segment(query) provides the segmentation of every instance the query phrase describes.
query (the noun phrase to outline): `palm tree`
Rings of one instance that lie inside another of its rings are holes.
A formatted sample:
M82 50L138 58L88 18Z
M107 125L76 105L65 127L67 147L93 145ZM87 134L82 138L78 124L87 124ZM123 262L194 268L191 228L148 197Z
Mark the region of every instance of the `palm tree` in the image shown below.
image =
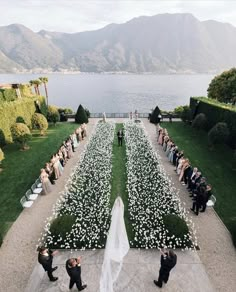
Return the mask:
M39 86L43 83L39 80L38 79L34 80L34 81L36 85L37 90L37 94L40 95L40 93Z
M48 107L48 96L47 85L46 85L48 82L48 78L46 77L40 77L39 79L44 85L45 92L47 104Z
M37 86L35 82L35 80L30 80L29 82L32 87L33 85L35 92L35 94L38 95Z

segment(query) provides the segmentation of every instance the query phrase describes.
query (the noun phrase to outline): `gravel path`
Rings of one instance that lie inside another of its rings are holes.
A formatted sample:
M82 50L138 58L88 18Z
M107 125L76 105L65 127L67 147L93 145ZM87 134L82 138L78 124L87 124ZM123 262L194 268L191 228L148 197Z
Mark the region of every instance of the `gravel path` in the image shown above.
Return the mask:
M91 119L87 127L88 137L79 144L79 146L71 159L67 163L64 169L63 174L53 187L53 192L46 196L39 196L30 209L24 209L18 218L14 223L7 234L0 249L0 292L7 292L24 291L33 269L37 261L36 245L45 224L45 220L51 215L52 207L60 195L60 193L64 188L64 186L74 166L78 160L81 152L82 152L97 121L97 119Z
M189 215L192 219L195 225L197 232L198 242L200 249L198 252L201 261L204 265L209 277L217 291L223 292L231 292L236 291L236 250L233 245L229 232L216 213L213 208L207 208L206 212L201 214L201 213L197 216L191 212ZM142 119L147 133L152 143L153 147L161 158L161 162L166 172L170 176L175 187L179 190L180 197L182 202L185 203L187 209L192 208L192 201L184 185L183 187L178 180L178 177L174 171L174 167L168 160L161 146L157 142L156 127L146 119Z

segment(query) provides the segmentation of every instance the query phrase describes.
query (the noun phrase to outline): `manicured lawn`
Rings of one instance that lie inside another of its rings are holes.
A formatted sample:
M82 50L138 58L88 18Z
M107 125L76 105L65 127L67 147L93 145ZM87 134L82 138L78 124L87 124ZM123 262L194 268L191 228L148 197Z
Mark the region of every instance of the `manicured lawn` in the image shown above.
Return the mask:
M166 127L170 136L178 146L180 149L184 150L185 156L189 158L192 166L197 166L210 184L213 186L213 192L217 199L215 209L227 227L231 230L236 227L236 172L232 172L232 164L233 150L225 145L219 145L214 150L210 150L207 145L207 134L206 132L194 130L192 127L181 122L175 122L171 123L162 123L162 127Z
M50 126L47 132L47 136L41 137L38 131L33 131L33 135L32 139L29 143L30 149L26 151L19 151L19 147L14 144L8 145L3 149L5 158L2 163L3 171L0 175L0 234L5 233L16 219L22 210L20 203L20 199L26 191L34 183L35 179L39 177L40 170L50 159L51 155L55 153L61 145L63 140L69 136L78 126L76 123L61 123L56 125L56 127Z
M128 209L128 195L126 187L127 182L126 165L125 167L126 161L125 141L123 138L123 142L122 147L118 146L118 142L117 133L119 129L123 127L123 124L116 124L115 135L113 146L112 172L112 178L111 201L111 207L112 207L117 196L120 195L123 201L124 205L124 211L125 223L128 236L128 237L130 241L133 237L132 227L129 220Z

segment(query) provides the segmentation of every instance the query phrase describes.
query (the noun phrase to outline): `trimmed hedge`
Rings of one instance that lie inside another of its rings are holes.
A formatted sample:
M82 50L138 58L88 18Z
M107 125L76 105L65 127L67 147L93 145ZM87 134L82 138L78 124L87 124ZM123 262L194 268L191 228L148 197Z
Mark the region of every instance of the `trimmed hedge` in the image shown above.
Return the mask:
M11 126L11 128L12 138L15 143L19 143L21 147L21 149L26 149L27 143L30 139L31 138L31 134L29 128L23 123L15 123L15 124Z
M47 120L55 125L56 125L56 123L60 121L60 115L57 107L55 106L49 105L51 106L48 106Z
M36 99L38 102L38 107L44 107L45 101L44 97L37 96L37 98L24 98L20 99L10 102L4 102L0 104L0 132L2 131L3 134L7 143L11 143L12 141L11 131L10 130L11 126L15 124L17 117L22 117L29 128L31 128L31 119L34 113L37 112ZM1 140L1 145L2 143L2 138Z
M40 135L45 135L45 133L48 128L48 124L47 120L44 115L43 115L39 113L34 113L34 115L32 117L32 124L33 128L39 129L40 131Z
M205 114L203 113L201 113L197 115L196 116L193 121L192 123L192 127L198 129L198 130L202 130L202 129L204 130L207 126L207 119Z
M76 216L63 214L55 219L53 221L50 227L51 236L52 236L55 241L57 241L60 237L63 241L64 240L68 232L70 232L72 228L73 224L75 224ZM57 247L52 241L52 247Z
M228 142L231 147L236 148L236 108L235 106L227 105L205 97L191 97L190 99L191 117L193 120L196 115L200 113L204 113L206 115L208 123L207 124L206 131L208 131L219 122L225 122L227 125L229 129L230 133L229 137Z
M0 102L8 102L13 101L17 99L16 90L14 89L0 89Z
M170 237L170 241L173 236L181 239L181 242L179 242L179 246L178 247L184 246L183 242L185 242L186 245L189 246L191 245L191 241L187 242L185 238L189 231L189 229L186 223L183 219L178 216L174 214L170 214L163 217L163 221L169 237Z

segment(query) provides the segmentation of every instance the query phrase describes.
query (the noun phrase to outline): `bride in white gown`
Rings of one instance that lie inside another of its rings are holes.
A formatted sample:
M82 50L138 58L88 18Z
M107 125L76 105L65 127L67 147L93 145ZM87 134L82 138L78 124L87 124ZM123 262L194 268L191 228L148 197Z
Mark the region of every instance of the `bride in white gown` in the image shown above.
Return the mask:
M103 264L102 268L102 272L100 280L100 292L113 292L113 283L117 280L122 267L123 259L128 252L130 248L125 226L124 219L124 205L122 201L121 197L117 197L112 209L112 214L111 223L108 235L106 244Z

